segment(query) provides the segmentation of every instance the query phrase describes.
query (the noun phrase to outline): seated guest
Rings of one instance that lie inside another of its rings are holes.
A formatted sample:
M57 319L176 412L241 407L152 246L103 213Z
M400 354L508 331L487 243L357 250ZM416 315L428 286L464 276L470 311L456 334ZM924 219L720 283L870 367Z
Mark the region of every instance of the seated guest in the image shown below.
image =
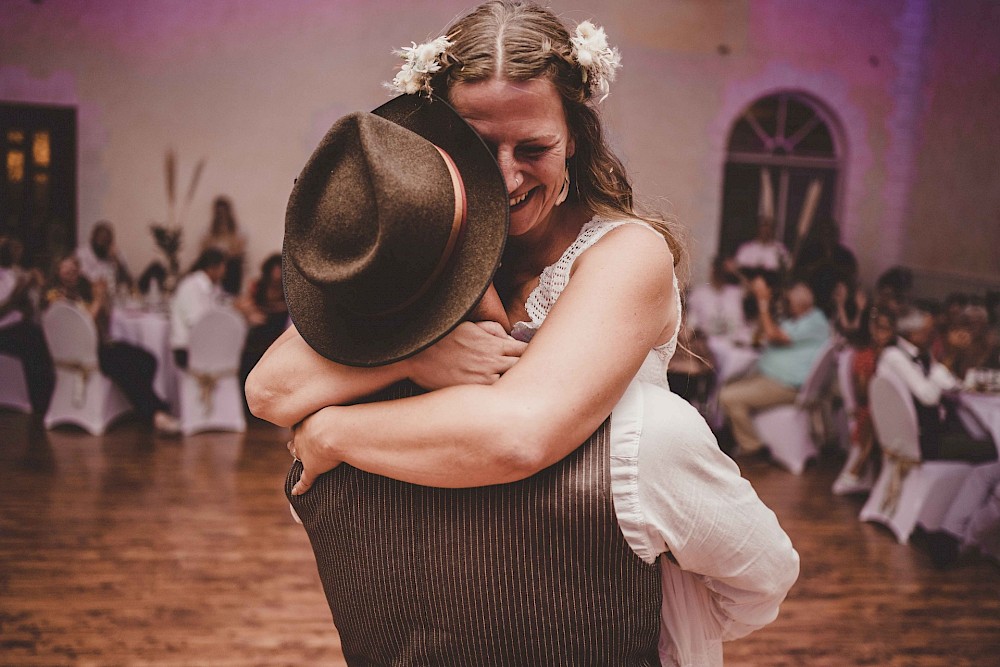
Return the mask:
M964 307L958 316L947 327L943 335L936 341L932 351L958 380L964 379L970 370L980 368L997 368L1000 363L996 342L991 335L987 310L982 305L971 304Z
M42 293L45 282L45 273L37 267L26 268L23 263L24 255L24 245L20 239L14 237L0 236L0 268L5 268L12 274L17 281L25 283L22 309L26 319L36 320L40 312Z
M876 282L873 305L881 310L889 311L898 321L910 308L911 294L913 282L913 274L908 268L896 266L889 269L879 276Z
M109 334L111 313L107 287L103 281L92 283L82 276L79 261L75 256L69 255L59 259L49 288L46 292L46 306L58 300L68 301L77 305L94 319L98 335L98 363L100 372L111 380L123 393L140 417L151 422L155 430L162 435L176 435L180 433L179 423L169 412L169 405L153 390L153 381L157 368L157 361L151 353L140 347L121 341L111 340Z
M932 358L929 351L933 340L935 328L933 318L924 311L914 310L897 322L897 341L885 349L879 359L875 375L893 377L902 382L911 393L917 414L921 455L924 460L944 459L977 462L997 459L997 451L992 440L976 438L966 430L958 416L951 395L959 389L959 382L944 365Z
M875 376L878 358L883 350L895 342L895 321L890 312L871 309L868 313L867 325L862 327L864 334L860 334L853 342L854 348L850 373L855 405L854 424L847 463L833 484L832 491L835 495L845 495L870 491L873 485L880 451L876 438L868 398L868 390L871 379Z
M772 217L763 215L758 218L757 233L755 238L740 245L735 254L736 263L744 274L751 277L764 273L775 276L781 274L789 267L790 259L788 251L784 244L775 238L775 222Z
M970 295L960 292L952 292L944 299L944 306L937 320L938 329L942 334L951 326L957 324L963 312L970 304Z
M132 281L126 265L115 245L113 228L109 222L103 220L96 223L91 232L89 243L82 245L77 249L76 254L79 263L81 275L92 284L103 282L107 287L109 293L115 294L119 284L130 286Z
M737 281L730 268L731 260L718 255L713 261L710 282L694 287L687 296L684 312L687 326L695 333L708 337L721 337L734 342L749 342L751 333L746 321L743 307L744 289Z
M932 314L935 324L935 335L930 350L932 357L942 362L952 371L952 364L950 358L954 353L954 344L962 345L962 336L953 337L952 341L949 341L949 333L954 332L960 325L960 320L963 312L970 302L970 295L960 292L951 292L944 300L943 305L935 303L929 309L925 303L923 309Z
M928 534L928 545L933 562L938 568L946 568L957 561L962 551L980 551L1000 562L1000 462L976 465L963 482L943 519L940 530Z
M231 200L224 196L217 196L213 202L212 208L213 212L208 232L203 238L201 244L202 250L214 248L222 251L226 258L226 268L220 284L222 290L233 296L239 295L243 279L243 272L246 238L239 228Z
M858 263L853 253L841 243L839 226L835 220L828 218L818 220L812 227L795 255L793 272L796 277L806 280L812 288L817 304L828 316L832 316L834 308L833 293L839 284L843 284L849 293L854 293L858 279ZM852 316L853 302L846 306Z
M724 416L728 418L740 454L753 454L764 446L751 420L754 412L779 405L793 403L819 354L830 338L830 326L825 316L815 305L811 289L804 281L792 283L785 296L788 318L777 324L769 308L772 296L771 289L763 278L758 277L751 282L751 290L759 303L759 335L764 348L758 363L755 375L729 383L722 388L719 398Z
M243 383L249 373L270 346L284 331L288 325L288 311L284 296L282 280L282 257L278 252L267 258L262 264L260 276L252 282L247 292L234 304L245 316L250 326L241 358L240 378Z
M185 370L188 365L188 346L191 327L209 310L220 303L222 295L220 284L226 269L226 255L218 248L207 248L202 252L189 271L180 281L171 301L171 333L170 340L176 365Z
M43 417L48 408L54 384L54 369L53 362L42 330L31 318L32 308L29 297L30 291L38 284L37 275L32 272L24 272L16 269L17 249L18 242L3 236L0 240L0 352L20 359L24 368L24 372L33 414Z
M868 302L868 298L864 291L856 287L852 288L845 282L836 282L830 295L830 309L825 311L834 328L844 339L851 340L867 337L867 331L862 322L865 318Z

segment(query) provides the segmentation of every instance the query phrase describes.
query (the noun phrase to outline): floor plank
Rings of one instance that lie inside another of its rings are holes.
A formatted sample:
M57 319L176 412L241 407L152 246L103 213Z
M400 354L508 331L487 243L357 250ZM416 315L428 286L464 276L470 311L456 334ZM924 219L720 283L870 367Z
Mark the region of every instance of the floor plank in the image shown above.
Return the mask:
M291 521L281 487L288 460L285 430L255 423L246 434L203 434L175 440L156 439L136 423L122 423L100 438L61 428L38 438L23 415L0 413L0 665L344 665L305 533ZM839 461L829 457L797 478L762 461L744 465L744 472L779 517L802 556L802 574L774 625L726 646L727 666L857 665L1000 665L1000 566L976 557L947 572L935 571L920 548L897 544L885 528L856 521L860 499L832 497L828 491Z

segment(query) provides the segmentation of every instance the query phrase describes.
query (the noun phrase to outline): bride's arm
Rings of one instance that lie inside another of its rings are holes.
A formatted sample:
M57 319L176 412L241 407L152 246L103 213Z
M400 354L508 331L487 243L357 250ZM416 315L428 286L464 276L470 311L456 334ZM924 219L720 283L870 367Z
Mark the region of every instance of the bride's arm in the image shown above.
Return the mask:
M301 492L320 474L343 460L361 469L410 482L441 487L462 487L501 483L524 478L564 457L588 437L608 415L652 347L658 343L678 315L674 299L672 257L665 242L651 241L650 230L630 224L610 232L577 260L571 280L518 363L492 385L458 386L403 400L325 409L306 419L295 435L294 447L305 468Z
M280 426L291 426L326 406L350 404L403 379L409 379L428 390L457 384L493 383L517 361L526 344L508 337L505 330L506 316L492 287L472 315L476 318L489 321L465 322L436 344L409 359L389 365L361 368L342 365L322 357L305 342L294 326L285 331L266 352L247 378L245 390L249 408L255 416Z

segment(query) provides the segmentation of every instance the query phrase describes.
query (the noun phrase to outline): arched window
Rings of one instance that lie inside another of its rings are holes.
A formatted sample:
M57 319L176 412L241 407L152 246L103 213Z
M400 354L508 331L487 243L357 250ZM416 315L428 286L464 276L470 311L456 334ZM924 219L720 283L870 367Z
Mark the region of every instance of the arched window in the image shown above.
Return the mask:
M835 219L843 151L830 116L816 100L800 93L786 91L760 98L745 109L735 122L730 133L725 167L719 253L732 254L740 244L754 237L758 215L771 215L775 221L777 235L793 253L803 233L816 220Z

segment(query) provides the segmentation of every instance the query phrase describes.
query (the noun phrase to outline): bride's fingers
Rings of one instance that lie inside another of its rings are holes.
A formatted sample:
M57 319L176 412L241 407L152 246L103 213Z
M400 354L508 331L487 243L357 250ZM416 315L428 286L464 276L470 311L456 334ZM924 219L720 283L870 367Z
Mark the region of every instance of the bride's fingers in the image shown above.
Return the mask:
M294 440L289 440L286 445L287 449L294 459L298 460L296 450L294 444Z

